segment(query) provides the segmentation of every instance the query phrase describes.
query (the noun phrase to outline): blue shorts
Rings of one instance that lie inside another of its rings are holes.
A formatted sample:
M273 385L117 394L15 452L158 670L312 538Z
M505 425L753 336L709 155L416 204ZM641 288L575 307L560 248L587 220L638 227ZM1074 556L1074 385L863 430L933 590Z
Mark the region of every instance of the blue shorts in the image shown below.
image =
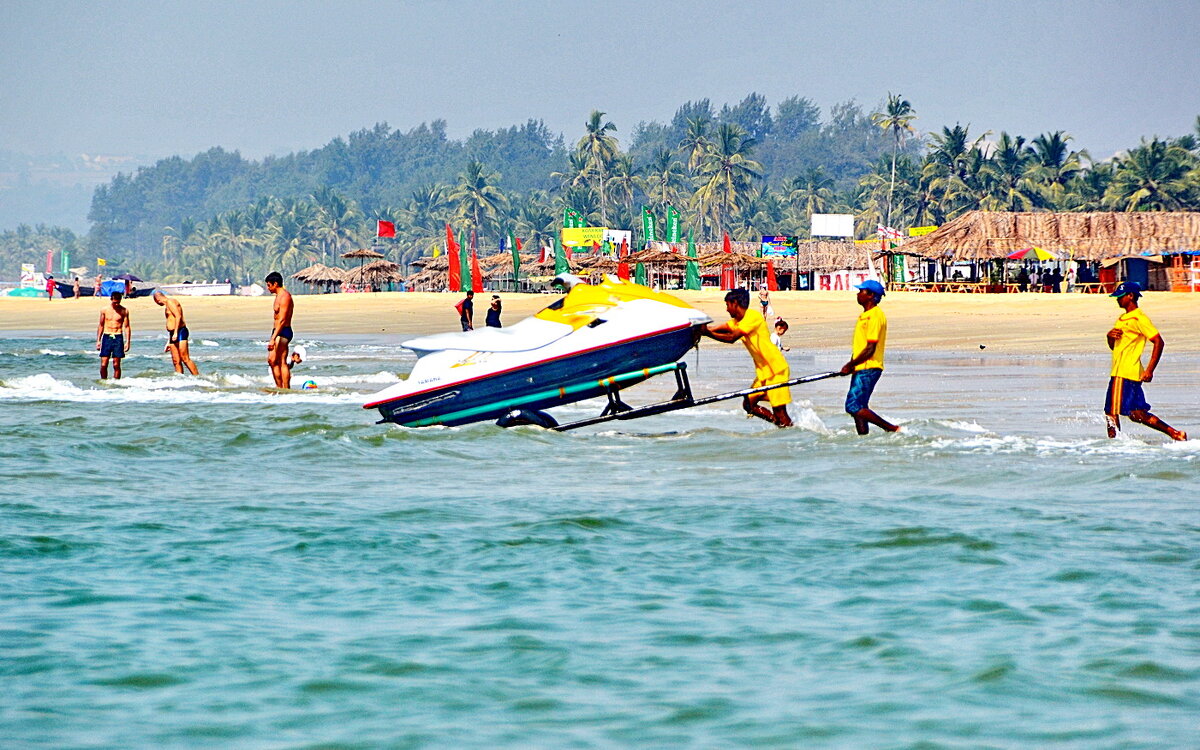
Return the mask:
M845 411L852 415L868 407L870 398L877 383L883 372L882 368L872 368L853 372L850 386L847 395L845 405Z
M170 334L170 343L178 344L180 342L187 341L189 338L189 332L186 326L182 326Z
M1151 407L1145 398L1142 382L1111 376L1105 399L1105 413L1109 415L1118 415L1127 416L1133 411L1149 411ZM1118 411L1115 407L1119 407Z
M108 358L120 359L125 356L123 334L103 334L101 342L100 358Z
M277 337L284 339L289 342L293 339L294 335L291 326L285 326L279 329Z

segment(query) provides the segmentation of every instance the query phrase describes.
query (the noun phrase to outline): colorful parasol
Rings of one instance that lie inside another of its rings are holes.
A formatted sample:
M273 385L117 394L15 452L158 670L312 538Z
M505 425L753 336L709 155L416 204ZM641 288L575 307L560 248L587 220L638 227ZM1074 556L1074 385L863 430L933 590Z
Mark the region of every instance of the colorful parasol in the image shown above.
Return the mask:
M1007 259L1016 260L1034 260L1041 261L1058 259L1056 255L1039 247L1032 246L1011 253L1006 256Z

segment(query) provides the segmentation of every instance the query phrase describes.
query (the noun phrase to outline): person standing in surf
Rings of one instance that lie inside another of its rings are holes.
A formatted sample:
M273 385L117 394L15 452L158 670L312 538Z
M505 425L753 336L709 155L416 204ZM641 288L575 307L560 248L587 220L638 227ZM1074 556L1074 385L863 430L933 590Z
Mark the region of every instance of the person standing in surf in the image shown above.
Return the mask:
M100 315L95 348L100 352L100 379L107 379L109 361L112 360L113 365L114 379L121 379L121 361L128 351L131 343L131 324L128 310L121 305L123 293L113 291L110 306L103 309Z
M497 295L492 295L490 304L486 314L486 327L502 328L501 320L502 306L501 298Z
M857 433L865 436L871 423L889 432L897 432L901 427L888 422L869 408L869 400L878 381L882 374L887 332L887 319L879 305L885 293L883 285L875 280L867 280L857 286L857 301L863 309L856 323L852 341L852 357L841 369L841 374L851 374L852 378L845 404L845 411L853 417Z
M1145 398L1142 384L1151 382L1165 347L1164 340L1147 315L1139 308L1138 301L1141 295L1141 286L1135 282L1127 281L1120 284L1110 296L1116 298L1118 305L1125 311L1118 318L1115 325L1107 334L1107 344L1112 352L1112 365L1105 403L1107 433L1110 438L1115 438L1120 429L1120 416L1128 416L1131 421L1143 424L1167 435L1177 441L1187 440L1187 434L1170 426L1150 412L1150 405ZM1148 364L1143 369L1141 359L1147 341L1154 345Z
M739 288L728 292L725 297L726 307L731 319L725 323L718 325L708 324L701 330L703 334L718 341L732 343L741 340L750 354L755 366L755 379L751 387L767 386L786 382L790 377L789 366L781 351L771 340L770 330L762 314L758 310L750 309L750 296L748 290ZM791 401L790 388L782 387L746 396L743 401L743 408L747 413L782 427L792 426L792 422L787 411L787 406ZM764 399L770 404L769 410L760 404Z
M294 304L292 296L283 286L283 276L274 270L265 277L266 289L275 297L273 308L274 322L267 346L268 355L267 359L276 387L283 389L290 389L290 368L285 365L288 355L288 347L294 336L291 325Z
M198 369L190 357L189 348L189 331L185 322L181 303L175 299L167 297L163 292L156 290L153 295L155 303L165 308L166 328L168 335L168 341L165 348L171 355L175 372L182 373L185 366L192 375L198 375Z

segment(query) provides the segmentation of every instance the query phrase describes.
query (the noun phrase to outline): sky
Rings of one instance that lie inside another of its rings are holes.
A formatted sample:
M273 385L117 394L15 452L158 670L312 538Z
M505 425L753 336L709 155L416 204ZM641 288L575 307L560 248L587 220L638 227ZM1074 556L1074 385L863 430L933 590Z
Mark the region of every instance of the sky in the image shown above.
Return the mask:
M809 97L823 108L853 98L872 111L893 91L911 102L923 133L961 121L977 134L987 130L1026 135L1064 129L1095 158L1105 158L1147 136L1191 133L1200 110L1199 2L1195 0L1015 2L867 0L838 2L675 0L577 0L364 2L344 1L79 2L0 0L0 151L189 156L217 145L253 158L319 147L331 139L382 121L402 131L442 117L452 137L539 119L574 142L592 108L606 112L624 146L640 120L668 121L682 102L708 97L719 107L758 91L773 105L794 94Z

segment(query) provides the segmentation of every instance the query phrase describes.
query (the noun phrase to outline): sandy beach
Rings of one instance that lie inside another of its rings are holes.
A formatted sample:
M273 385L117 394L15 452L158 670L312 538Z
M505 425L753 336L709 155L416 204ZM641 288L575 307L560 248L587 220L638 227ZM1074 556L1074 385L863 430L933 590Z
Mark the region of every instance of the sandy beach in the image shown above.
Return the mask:
M883 306L889 317L889 351L914 350L978 352L981 344L996 353L1051 355L1100 352L1105 348L1104 335L1120 312L1115 302L1105 295L1061 294L980 295L896 292L886 296ZM456 329L455 295L430 293L380 293L376 294L296 295L295 329L300 337L333 334L371 334L404 336ZM772 294L774 311L792 324L786 342L794 348L818 350L846 348L854 320L860 310L849 292L797 292ZM0 299L0 330L93 336L101 302L93 299ZM182 298L187 321L194 335L265 335L270 330L272 297L234 297ZM1162 332L1171 354L1200 352L1200 338L1194 334L1195 317L1200 311L1200 297L1186 294L1149 293L1143 297L1142 306ZM135 338L151 330L156 334L163 329L163 312L149 297L129 301ZM504 321L511 324L552 302L553 296L504 294ZM720 320L725 317L721 291L679 292L678 296Z

